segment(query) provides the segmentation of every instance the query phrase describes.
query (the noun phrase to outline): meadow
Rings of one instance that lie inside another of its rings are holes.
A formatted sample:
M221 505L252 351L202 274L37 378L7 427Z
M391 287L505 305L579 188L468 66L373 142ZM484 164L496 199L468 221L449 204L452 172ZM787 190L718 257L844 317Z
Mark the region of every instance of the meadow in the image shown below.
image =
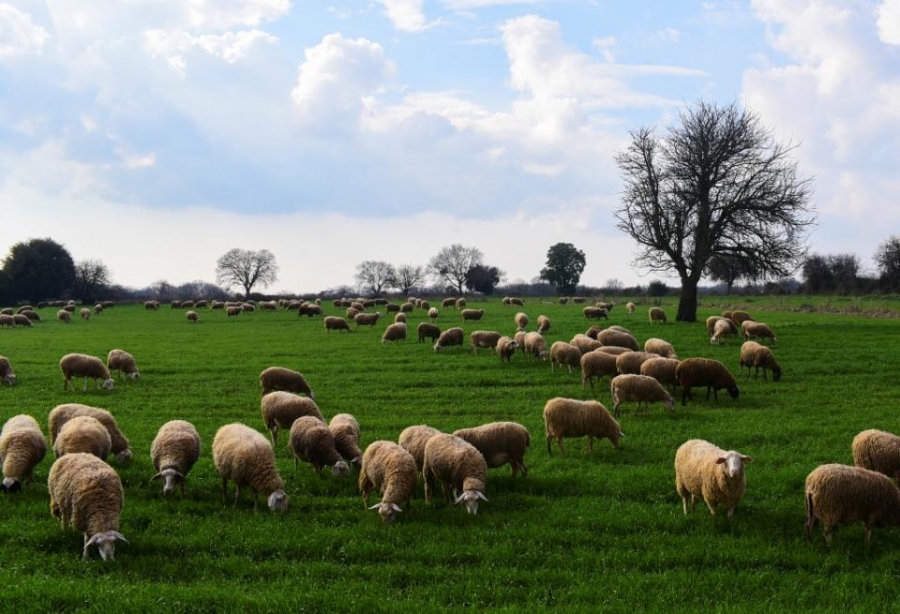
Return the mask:
M626 437L617 451L604 439L588 454L585 439L566 441L567 456L547 453L541 409L550 397L594 398L612 408L606 379L594 390L581 388L580 376L518 354L506 365L491 352L456 347L439 354L413 336L404 343L381 345L381 333L389 321L351 333L324 333L321 318L298 318L294 312L257 312L234 318L201 309L199 324L189 324L181 310L117 306L85 322L58 323L49 308L34 329L0 329L0 353L11 359L19 383L0 387L0 421L20 412L34 415L45 428L48 411L60 403L77 402L110 409L131 442L134 461L118 469L126 491L121 530L130 543L117 545L115 562L81 559L82 536L50 517L46 483L52 451L19 494L0 496L0 572L7 611L339 611L535 610L634 611L878 611L896 598L900 530L877 528L867 549L862 524L841 526L829 550L818 529L811 544L803 541L803 482L813 468L827 462L851 463L850 441L857 432L871 427L898 432L899 319L816 312L775 299L733 302L772 326L779 338L774 350L785 374L779 383L738 375L739 340L711 347L702 320L725 307L726 298L702 304L698 324L649 324L644 304L630 317L617 305L608 321L630 328L641 342L654 335L672 342L681 357L704 356L724 361L740 381L740 398L704 401L703 392L671 414L658 404L642 415L626 405L621 420ZM395 440L404 426L425 423L446 431L496 420L517 420L532 432L528 479L511 479L510 467L489 470L486 496L476 517L439 499L428 506L420 496L391 528L363 506L355 480L316 475L305 463L295 468L283 434L276 453L291 505L286 515L255 511L249 493L224 506L209 450L217 427L239 420L265 433L259 410L259 371L274 364L304 372L327 419L340 411L355 414L363 429L363 446L377 439ZM686 517L674 486L673 458L679 444L700 437L754 458L746 468L748 488L732 522L710 515L702 504ZM158 427L175 417L195 423L205 450L187 480L185 498L162 496L148 453ZM136 356L142 379L117 383L114 391L64 391L58 360L74 350L103 357L116 346ZM541 312L552 319L547 345L588 329L579 306L533 299L522 308L534 321ZM496 299L468 304L485 309L484 320L463 327L514 333L513 313ZM442 309L440 327L461 325L455 310ZM418 309L409 320L411 331L426 315ZM673 317L674 300L661 304ZM327 315L343 312L326 304Z

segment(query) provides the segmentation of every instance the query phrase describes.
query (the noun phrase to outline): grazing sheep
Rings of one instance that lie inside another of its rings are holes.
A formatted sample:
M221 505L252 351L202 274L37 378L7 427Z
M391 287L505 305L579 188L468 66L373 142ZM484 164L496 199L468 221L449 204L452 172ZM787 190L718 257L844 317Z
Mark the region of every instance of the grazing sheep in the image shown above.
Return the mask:
M421 471L424 463L424 454L425 446L430 438L434 436L442 433L442 431L423 424L407 427L400 433L398 440L398 444L410 453L414 460L418 472Z
M558 298L558 304L561 305L566 305L569 301L569 297L562 297L562 296Z
M91 316L91 310L85 307L80 309L80 316L82 320L89 320Z
M441 336L441 331L439 326L425 322L421 322L417 327L418 340L420 343L424 341L427 336L433 343Z
M600 439L606 438L610 440L614 448L618 449L620 440L624 435L618 422L603 405L595 401L583 401L569 398L555 397L546 402L543 412L548 454L552 454L551 447L552 440L555 438L561 454L566 455L562 443L563 438L588 436L588 451L592 452L594 436Z
M109 432L103 424L91 416L76 416L65 422L56 437L53 447L56 458L72 453L86 453L91 454L105 461L111 451L112 442Z
M13 314L0 314L0 328L4 327L15 328L16 324Z
M389 342L404 341L407 337L407 326L405 322L396 322L386 327L381 340L382 344L386 344Z
M665 312L662 308L658 307L651 307L648 312L649 316L649 320L651 324L656 322L667 323L667 318Z
M11 386L16 383L17 379L10 362L6 357L0 355L0 382L5 382Z
M527 335L526 331L520 330L515 333L514 337L514 341L517 343L520 350L523 354L526 352L524 345L525 338Z
M520 298L516 297L510 297L509 300L509 305L512 306L512 305L519 306L524 306L524 300Z
M626 328L619 325L609 325L606 330L617 331L629 335L634 336L634 334L631 330Z
M586 302L586 297L577 296L576 297L572 297L572 302L575 304L581 304Z
M677 358L677 355L672 344L664 340L657 338L650 338L645 341L644 348L644 352L651 353L667 358Z
M495 350L501 362L510 362L511 358L519 347L519 344L513 339L507 336L502 336L497 342Z
M444 308L451 307L455 306L457 298L449 297L442 300L441 307Z
M861 432L855 436L852 442L852 452L855 466L879 472L891 478L900 479L900 437L889 432L874 429L870 429Z
M464 337L464 330L459 327L453 327L442 332L434 346L434 351L439 352L444 348L452 346L462 346Z
M350 332L349 324L345 318L337 316L328 316L323 319L326 334L332 330L345 330Z
M680 362L676 369L676 375L679 384L682 388L682 404L686 406L686 400L691 397L691 388L697 386L707 386L706 400L709 400L709 395L712 390L715 399L718 400L717 391L725 388L733 399L737 399L739 395L739 389L735 380L722 362L716 360L704 358L688 358Z
M414 494L417 481L417 465L411 454L399 445L390 441L378 440L369 445L363 455L358 484L359 489L362 494L364 507L377 510L384 524L391 525L396 521L397 513L402 512L401 504L409 505ZM381 501L370 507L368 505L368 499L372 490L378 490L382 496Z
M565 365L568 369L568 373L572 373L573 369L580 368L580 362L582 354L578 347L563 341L556 341L551 346L549 355L552 371L557 364L561 366Z
M636 310L636 306L634 302L630 301L626 303L626 313L630 315L634 314L635 310Z
M606 309L602 307L589 307L591 306L583 308L582 312L585 319L608 319L608 313Z
M611 346L624 347L634 351L639 351L640 347L635 337L628 333L613 329L606 329L598 333L597 340L604 346Z
M314 416L303 416L296 419L291 426L289 442L289 447L294 455L294 463L295 469L301 460L312 465L316 473L321 475L321 470L326 466L331 466L333 475L343 477L349 474L348 464L337 450L333 433L323 421Z
M376 312L374 313L359 313L354 316L354 321L358 330L360 325L374 327L381 316L381 312Z
M263 370L259 376L259 380L263 396L270 392L278 390L283 391L306 394L310 399L315 399L315 395L305 378L301 373L282 367L272 366Z
M40 315L33 311L27 310L29 311L24 311L19 315L23 315L31 321L37 321L39 322L43 320Z
M614 406L614 415L618 418L620 405L625 402L638 402L638 412L649 403L662 402L669 411L674 411L675 402L672 397L655 378L646 375L634 374L622 374L611 379L610 388Z
M733 322L724 318L717 317L712 323L712 332L710 338L710 343L716 345L720 345L727 336L736 335L736 328Z
M617 356L599 351L590 351L582 354L580 361L582 376L582 389L586 382L590 384L592 389L594 388L593 377L601 378L605 376L614 377L618 374L616 363Z
M533 356L531 357L545 361L549 357L549 353L547 349L546 342L540 334L536 332L530 332L525 334L524 341L525 353Z
M739 310L731 313L730 318L733 321L737 327L742 327L743 322L748 321L754 321L754 317L753 319L748 312Z
M730 332L724 334L729 334L736 335L738 331L737 327L731 319L721 316L709 316L706 320L707 333L711 336L713 336L715 332L715 326L717 322L722 321L726 322L727 328Z
M23 480L31 481L34 467L43 459L46 454L47 444L39 425L35 419L28 415L20 414L10 418L4 424L0 433L0 465L2 465L3 479L0 489L2 492L15 493L21 489Z
M650 353L637 351L630 351L619 354L616 358L616 363L619 374L639 374L641 365L647 360L657 357L658 355Z
M420 300L422 301L418 302L417 306L424 311L429 312L431 308L430 303L426 300Z
M91 378L97 382L97 387L109 390L114 389L114 381L111 377L108 369L99 358L79 353L71 353L64 356L60 361L59 365L64 377L64 390L69 389L72 377L84 377L84 390L87 391L87 379ZM74 392L73 383L71 387Z
M181 420L171 420L161 426L151 445L150 455L153 465L157 472L151 479L155 480L164 479L163 494L167 495L173 492L176 484L180 484L181 496L184 497L184 478L199 458L201 447L200 437L194 425L189 422Z
M756 338L761 340L770 339L772 344L777 344L777 339L774 333L770 327L763 323L748 320L741 323L744 339Z
M640 367L640 374L652 377L658 381L661 385L668 385L673 392L677 383L676 370L680 360L670 358L656 357L643 362Z
M129 353L124 350L118 349L113 349L108 353L107 360L107 366L110 372L118 371L120 376L123 380L126 376L138 381L140 375L134 357Z
M805 525L805 540L810 541L811 531L819 519L823 522L823 533L826 544L830 545L836 525L846 522L862 521L865 527L865 543L869 546L873 529L876 525L885 524L895 526L900 524L900 491L891 479L881 473L863 468L836 464L826 464L816 468L807 477L805 482L804 499L807 517Z
M722 504L727 510L727 516L730 521L736 506L744 496L746 485L744 464L753 462L751 458L735 451L724 451L710 442L698 439L694 439L686 442L678 448L675 458L675 477L676 489L683 501L683 511L687 516L690 499L690 509L694 508L698 497L702 496L712 515L716 515L717 505Z
M60 309L62 310L58 310L56 316L58 320L64 323L71 323L71 315L68 311Z
M460 438L449 434L437 434L430 438L425 445L422 474L424 479L426 504L430 501L434 490L436 480L441 481L445 500L450 500L451 488L455 497L454 503L464 503L469 514L477 514L479 500L489 501L484 494L486 482L486 462L484 457L475 446Z
M241 487L248 487L254 492L254 510L258 509L258 496L260 492L267 493L267 503L270 511L286 511L288 507L288 498L284 490L284 482L278 473L273 448L258 431L240 423L232 423L219 428L214 437L212 452L215 468L222 481L223 505L227 497L227 485L229 480L234 481L236 486L233 506L236 507Z
M200 320L198 313L195 311L191 310L186 312L185 316L187 321L192 322L199 322Z
M494 331L477 330L470 333L470 343L473 353L477 353L478 348L487 348L494 349L502 336L501 333Z
M537 332L543 334L550 330L551 326L551 321L547 316L543 315L539 315L537 321Z
M395 315L393 322L394 320L394 323L406 323L407 321L407 317L406 313L401 312L396 314Z
M582 354L596 350L603 346L600 342L586 335L578 333L574 336L570 342L573 345L579 349Z
M121 480L116 472L103 461L90 454L72 453L58 459L51 467L48 478L51 516L60 519L63 528L70 524L75 530L84 532L83 558L88 558L90 546L97 546L100 555L103 560L114 560L116 540L129 543L119 531L120 515L125 500Z
M33 326L31 319L25 314L15 314L12 316L15 326L22 326L32 328ZM33 313L32 311L28 313Z
M48 431L50 435L50 444L54 445L56 439L64 424L73 418L80 416L89 416L94 418L104 425L111 437L111 451L116 457L118 463L125 464L133 457L130 449L128 440L119 428L117 423L112 414L103 409L75 403L57 405L48 415Z
M774 381L776 382L780 380L782 372L780 366L774 356L772 350L768 347L753 341L745 341L741 347L739 364L741 374L745 365L748 369L748 375L751 367L755 368L754 378L758 376L759 369L763 368L764 379L767 379L766 373L767 369L772 371Z
M244 311L241 306L229 306L225 308L227 317L236 317L240 315Z
M624 353L637 351L627 347L615 346L602 346L592 351L594 351L609 354L614 356L618 356Z
M461 438L474 446L483 456L488 468L495 468L510 463L513 478L521 471L523 477L527 477L527 466L524 460L524 456L530 444L530 434L524 426L515 422L493 422L476 427L454 430L453 435Z
M460 312L463 321L477 321L483 318L484 313L484 309L462 309Z
M437 308L433 307L432 307L428 310L427 314L429 318L433 321L437 319L439 315L439 312Z
M354 416L348 413L340 413L333 416L328 426L331 431L334 438L336 448L340 454L348 463L359 467L362 461L363 453L360 447L361 436L359 423Z
M514 322L518 330L525 330L529 322L529 317L523 312L518 312L514 317Z
M463 310L466 306L467 302L465 298L457 298L454 304L457 310Z
M314 400L309 397L303 397L286 391L273 391L262 396L260 404L263 421L271 436L273 447L277 446L277 437L279 429L289 429L296 419L303 416L314 416L324 422L324 417Z

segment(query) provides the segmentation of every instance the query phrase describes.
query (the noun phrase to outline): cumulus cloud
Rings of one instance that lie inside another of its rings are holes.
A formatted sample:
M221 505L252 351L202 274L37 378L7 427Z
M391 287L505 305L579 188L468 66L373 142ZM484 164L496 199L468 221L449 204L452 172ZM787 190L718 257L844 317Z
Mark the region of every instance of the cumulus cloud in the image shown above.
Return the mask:
M184 55L193 49L200 49L230 64L235 63L249 54L252 47L257 44L277 44L278 38L259 30L229 32L219 35L210 34L195 36L183 30L166 31L162 30L149 30L144 33L144 45L151 56L165 58L169 66L183 77L187 66Z
M50 37L47 31L42 27L33 23L31 15L3 2L0 6L0 60L22 55L39 52Z
M900 45L900 0L884 0L878 8L877 12L878 18L877 22L880 40L887 44Z
M424 0L377 0L375 1L384 6L386 14L396 29L409 32L417 32L426 28L427 24L423 9Z

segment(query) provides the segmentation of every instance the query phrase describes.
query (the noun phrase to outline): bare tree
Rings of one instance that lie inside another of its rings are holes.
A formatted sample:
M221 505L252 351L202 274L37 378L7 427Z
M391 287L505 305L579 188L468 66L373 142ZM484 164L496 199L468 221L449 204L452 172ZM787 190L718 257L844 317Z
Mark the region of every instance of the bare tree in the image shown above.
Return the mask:
M756 115L733 104L723 107L702 101L679 114L679 125L671 127L665 137L658 137L652 129L644 127L632 132L630 145L615 158L625 182L621 206L616 212L619 227L640 244L635 265L657 272L677 271L682 283L676 320L696 321L698 283L712 256L742 257L759 276L789 276L801 262L806 251L804 233L816 220L809 202L811 180L797 177L796 163L790 157L796 146L778 144Z
M457 293L462 295L468 272L472 267L482 264L483 254L479 249L472 247L465 247L459 244L454 244L441 250L429 261L428 271L438 282L442 282L454 288Z
M873 257L875 262L878 267L882 289L886 291L893 290L900 290L900 235L893 235L880 244Z
M367 260L359 264L356 269L355 278L359 285L374 296L380 295L385 287L389 287L393 286L396 273L393 266L386 262Z
M274 255L269 251L264 249L257 251L235 248L230 250L217 260L216 276L217 282L227 288L237 285L244 288L245 298L249 298L252 288L258 284L264 287L276 282L278 267Z
M396 267L394 281L392 285L398 289L407 297L411 290L416 287L423 285L426 280L427 274L426 267L419 265L403 264Z
M75 265L75 279L73 283L73 296L86 302L94 302L110 285L111 279L108 267L101 260L88 259L79 261Z

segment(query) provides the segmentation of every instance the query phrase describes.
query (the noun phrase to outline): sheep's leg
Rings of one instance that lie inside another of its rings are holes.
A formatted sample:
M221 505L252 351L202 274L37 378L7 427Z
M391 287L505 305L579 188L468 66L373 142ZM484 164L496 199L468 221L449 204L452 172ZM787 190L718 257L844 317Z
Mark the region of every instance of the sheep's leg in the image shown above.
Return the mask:
M434 475L429 475L429 473L423 469L423 474L425 490L425 498L426 504L429 504L433 493L434 485Z
M552 440L552 436L548 434L546 438L547 442L547 449L548 455L552 455L552 446L551 448Z
M233 507L236 508L238 501L240 493L240 489L236 482L235 494L233 503Z
M593 449L593 436L589 434L588 439L588 449L589 453L592 453Z
M804 529L805 541L810 541L811 531L818 521L813 508L812 498L810 494L807 494L805 502L806 504L807 517Z
M824 526L823 535L827 546L831 545L833 534L835 527L834 525L825 524Z
M717 506L716 502L707 499L703 499L709 509L712 516L716 516L716 510Z
M86 375L84 378L84 382L83 391L86 391L87 389L87 382L88 378Z
M561 435L556 438L558 447L562 456L565 456L565 453L562 440L564 439Z

